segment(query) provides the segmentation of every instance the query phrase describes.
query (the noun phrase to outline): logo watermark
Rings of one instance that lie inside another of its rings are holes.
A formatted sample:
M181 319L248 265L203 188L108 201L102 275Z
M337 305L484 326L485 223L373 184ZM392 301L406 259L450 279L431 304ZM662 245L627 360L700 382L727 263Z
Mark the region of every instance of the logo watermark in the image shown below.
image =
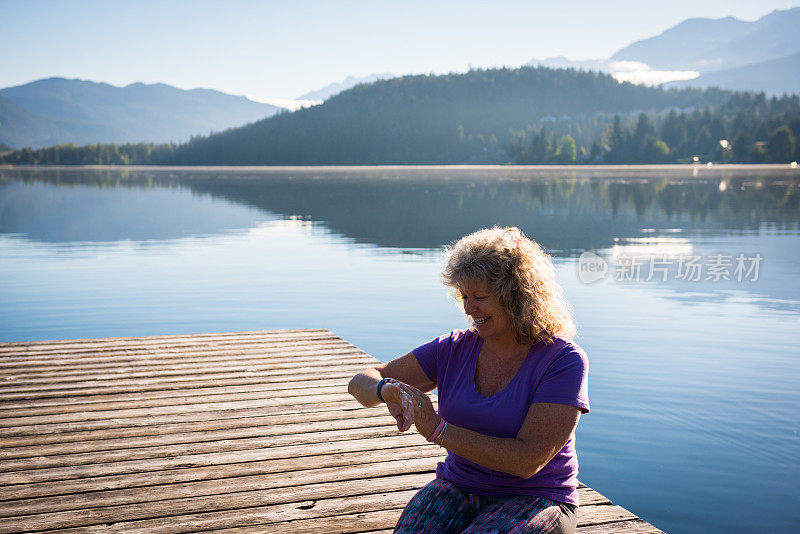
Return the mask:
M690 282L708 281L712 282L731 281L742 283L758 282L763 257L760 253L728 255L724 254L694 255L681 254L676 256L660 255L631 255L621 254L608 260L593 252L587 251L582 253L577 264L577 272L580 282L588 285L597 283L610 277L619 282L659 281L664 282L671 280Z
M587 251L581 254L578 264L578 277L581 282L585 284L592 284L605 279L608 273L609 266L605 259L591 251Z

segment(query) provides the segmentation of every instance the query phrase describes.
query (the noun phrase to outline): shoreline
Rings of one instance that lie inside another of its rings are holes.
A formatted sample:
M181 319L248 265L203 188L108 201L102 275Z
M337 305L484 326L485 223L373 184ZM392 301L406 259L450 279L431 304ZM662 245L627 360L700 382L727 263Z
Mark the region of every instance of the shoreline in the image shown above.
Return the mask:
M800 166L793 167L789 164L687 164L580 165L342 165L308 166L234 166L222 165L218 166L204 165L194 166L150 165L25 165L1 164L0 170L107 170L156 171L188 171L265 172L332 172L387 171L474 171L531 172L542 173L555 172L559 173L574 172L598 174L628 172L662 172L689 171L692 175L721 173L733 171L768 172L773 173L777 172L800 175Z

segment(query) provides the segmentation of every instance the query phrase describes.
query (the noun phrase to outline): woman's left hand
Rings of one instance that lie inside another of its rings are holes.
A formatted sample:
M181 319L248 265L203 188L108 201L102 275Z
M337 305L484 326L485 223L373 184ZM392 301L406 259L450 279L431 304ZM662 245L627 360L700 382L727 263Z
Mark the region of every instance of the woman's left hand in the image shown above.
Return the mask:
M413 404L414 414L413 421L417 431L427 439L433 433L440 421L440 417L434 408L428 395L416 388L407 384L400 382L399 384L403 391L409 395Z

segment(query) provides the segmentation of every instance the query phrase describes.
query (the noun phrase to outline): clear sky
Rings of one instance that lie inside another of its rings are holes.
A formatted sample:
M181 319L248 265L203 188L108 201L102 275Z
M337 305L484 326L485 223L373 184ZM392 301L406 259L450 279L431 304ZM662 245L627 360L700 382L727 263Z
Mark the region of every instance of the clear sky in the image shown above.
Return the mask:
M574 59L605 58L631 42L657 34L689 17L734 17L752 21L772 11L800 5L800 0L672 0L665 2L634 0L525 1L377 0L279 1L233 0L0 0L0 88L55 75L125 85L134 82L161 82L183 88L203 87L261 98L294 98L350 75L363 76L381 71L396 74L464 71L473 67L518 66L531 59L562 55Z

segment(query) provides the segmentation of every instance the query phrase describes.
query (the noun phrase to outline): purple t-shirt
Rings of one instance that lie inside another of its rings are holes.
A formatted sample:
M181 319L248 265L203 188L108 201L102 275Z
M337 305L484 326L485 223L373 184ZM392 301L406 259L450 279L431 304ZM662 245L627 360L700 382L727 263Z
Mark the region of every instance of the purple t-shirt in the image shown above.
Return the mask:
M558 338L549 344L541 342L533 346L519 370L507 387L493 395L484 398L476 389L474 379L478 355L484 339L471 330L455 330L414 349L413 353L429 379L436 382L438 390L439 414L447 421L457 426L495 437L508 438L516 437L532 403L540 402L566 404L578 407L584 413L589 413L588 390L588 361L583 350L572 342ZM532 495L578 505L577 480L578 464L573 433L563 448L533 477L526 479L481 466L451 452L437 467L437 477L449 480L468 493L486 496Z

